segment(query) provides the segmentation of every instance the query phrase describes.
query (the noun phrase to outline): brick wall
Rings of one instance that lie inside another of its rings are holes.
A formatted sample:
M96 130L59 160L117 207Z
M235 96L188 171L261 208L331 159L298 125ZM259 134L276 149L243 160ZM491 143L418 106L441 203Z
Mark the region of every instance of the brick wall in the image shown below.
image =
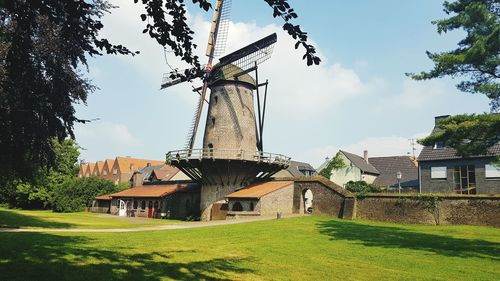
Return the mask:
M261 216L262 215L274 215L278 212L285 214L293 214L293 204L292 200L294 193L294 184L290 184L290 186L285 187L264 196L258 202L255 210L259 212Z
M293 213L304 213L304 194L309 188L313 195L313 203L312 205L314 214L323 214L350 219L354 213L354 198L352 194L336 184L322 177L315 176L313 177L309 177L285 178L284 179L294 181L293 208Z
M375 195L356 200L356 218L402 223L445 224L460 224L477 225L500 226L500 196L448 196L444 195L438 196L438 200L435 208L428 203L431 197L423 196Z

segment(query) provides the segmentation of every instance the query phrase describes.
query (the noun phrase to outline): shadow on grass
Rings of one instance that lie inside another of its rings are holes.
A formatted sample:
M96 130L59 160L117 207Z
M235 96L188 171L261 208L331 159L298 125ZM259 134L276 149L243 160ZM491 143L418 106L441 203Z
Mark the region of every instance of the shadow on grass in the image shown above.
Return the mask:
M500 243L491 242L477 239L471 239L455 238L447 236L416 232L404 228L368 225L352 221L336 221L332 220L319 223L319 227L320 233L330 236L332 240L342 240L351 241L369 247L400 248L425 251L445 256L462 257L466 258L471 257L477 257L500 261Z
M53 228L69 228L74 226L74 224L67 223L55 222L47 221L43 219L31 216L20 214L12 211L0 210L0 228L15 228L30 227Z
M243 267L242 263L252 260L248 258L219 258L189 262L174 262L172 257L180 255L193 256L193 251L150 252L138 254L125 253L119 248L108 250L87 246L92 240L88 238L76 236L61 236L43 233L0 233L0 280L145 280L152 281L168 279L181 280L237 280L240 274L249 273L253 271Z

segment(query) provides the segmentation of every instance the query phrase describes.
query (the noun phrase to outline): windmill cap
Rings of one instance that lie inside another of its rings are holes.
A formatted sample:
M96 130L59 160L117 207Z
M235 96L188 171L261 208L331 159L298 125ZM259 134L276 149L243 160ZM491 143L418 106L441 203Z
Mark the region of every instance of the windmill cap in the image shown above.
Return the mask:
M209 86L211 87L216 86L227 83L227 82L232 83L236 83L246 85L252 89L256 89L256 81L252 76L247 73L241 74L243 70L233 64L222 65L216 64L213 68L210 75L210 82Z

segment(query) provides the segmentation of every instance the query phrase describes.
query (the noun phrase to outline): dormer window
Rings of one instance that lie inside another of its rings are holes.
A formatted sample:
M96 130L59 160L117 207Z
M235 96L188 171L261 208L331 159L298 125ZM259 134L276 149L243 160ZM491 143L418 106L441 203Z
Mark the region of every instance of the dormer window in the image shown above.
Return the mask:
M117 168L114 168L113 170L113 174L116 175L117 173Z
M440 141L438 141L434 143L434 145L433 149L444 149L445 147L444 142Z
M104 170L103 173L103 175L107 175L107 170Z

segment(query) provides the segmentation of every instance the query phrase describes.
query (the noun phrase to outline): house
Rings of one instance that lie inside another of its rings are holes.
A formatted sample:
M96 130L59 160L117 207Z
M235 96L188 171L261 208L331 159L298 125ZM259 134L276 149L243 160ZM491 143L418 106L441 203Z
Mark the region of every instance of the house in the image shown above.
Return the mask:
M434 146L425 146L418 157L419 169L419 184L421 193L447 193L470 194L500 194L500 168L491 164L493 160L500 155L500 144L496 144L489 148L487 155L475 155L465 158L458 155L455 149L445 146L441 143L435 143ZM440 121L448 117L448 115L435 117L435 124L433 132L439 130L437 126Z
M104 195L96 197L92 207L92 212L110 213L114 215L136 217L161 218L185 218L191 215L198 215L200 206L200 186L195 183L189 183L185 184L168 184L162 185L146 184L126 189L116 193Z
M111 174L106 177L113 180L117 183L121 183L128 182L133 174L135 172L147 166L154 165L159 165L164 163L164 161L154 160L141 159L128 157L116 157L112 167L111 168Z
M332 174L330 180L341 186L345 186L348 181L364 181L370 184L398 188L398 180L396 175L399 171L402 177L399 181L401 187L407 189L405 191L418 190L418 172L417 163L413 157L405 156L368 157L368 150L363 151L363 157L357 155L340 149L339 154L346 167L332 170ZM326 157L326 161L318 168L318 172L327 167L330 159Z
M97 177L101 176L102 174L103 167L104 165L104 161L97 161L95 164L92 176Z
M376 168L379 174L372 183L379 186L386 186L394 188L398 188L397 172L401 173L401 178L399 181L400 186L407 191L412 191L417 192L419 184L418 181L418 165L416 159L410 156L390 156L386 157L372 157L368 158L369 163Z
M104 159L104 164L102 169L101 178L102 178L114 181L115 179L112 175L112 168L114 164L115 159L106 159L105 161Z
M289 167L280 171L274 175L273 174L273 178L291 177L312 176L316 174L316 170L309 164L304 162L295 161L291 160Z
M89 177L93 175L95 166L95 163L88 163L86 172L85 173L85 177Z
M160 164L162 165L147 166L138 171L134 173L141 173L143 178L143 182L153 182L172 181L187 180L191 180L187 176L183 174L178 168L165 164ZM185 176L177 175L180 173Z
M341 186L345 186L346 183L350 181L364 181L368 183L372 184L381 173L369 162L368 155L368 151L364 150L364 157L361 157L355 154L346 151L340 150L339 153L340 156L345 165L345 168L336 169L332 170L332 174L330 178L331 181ZM321 166L325 167L329 164L324 164ZM328 159L326 162L331 160Z
M277 179L253 184L236 191L226 196L226 204L221 209L226 212L222 217L227 219L254 216L265 216L281 214L283 215L298 214L323 214L346 218L352 215L346 210L354 205L354 199L352 194L348 191L330 181L318 176L302 176ZM212 210L212 219L214 219L213 212Z
M80 163L80 165L78 175L79 178L85 177L87 168L88 168L88 164L86 163Z

